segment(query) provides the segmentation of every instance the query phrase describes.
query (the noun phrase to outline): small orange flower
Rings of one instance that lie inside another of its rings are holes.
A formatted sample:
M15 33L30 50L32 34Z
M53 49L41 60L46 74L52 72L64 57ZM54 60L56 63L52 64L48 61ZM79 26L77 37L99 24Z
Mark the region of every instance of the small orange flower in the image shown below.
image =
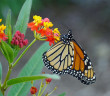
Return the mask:
M34 86L30 88L30 93L33 94L37 93L37 91L38 91L36 87L34 87Z

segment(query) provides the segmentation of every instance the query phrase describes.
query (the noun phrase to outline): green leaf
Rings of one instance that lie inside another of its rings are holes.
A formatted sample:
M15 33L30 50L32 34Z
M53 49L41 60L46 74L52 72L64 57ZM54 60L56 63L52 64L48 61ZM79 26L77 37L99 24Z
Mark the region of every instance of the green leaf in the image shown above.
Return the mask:
M6 27L5 34L8 35L8 42L10 45L12 38L12 34L11 30L12 32L11 27L11 10L9 10L7 16L6 23Z
M49 42L47 42L43 44L34 54L27 63L21 71L19 75L18 76L18 77L29 76L36 75L40 74L41 71L44 66L44 64L42 60L42 53L43 55L44 51L47 51L50 47L48 43ZM26 96L28 93L31 86L31 83L27 82L23 83L22 83L11 86L13 87L9 90L8 95L9 96Z
M3 95L1 91L0 89L0 96L4 96Z
M66 93L65 92L59 95L57 96L66 96Z
M20 32L25 34L26 32L27 27L27 23L28 23L31 9L32 4L32 0L26 0L23 6L22 7L17 20L16 24L14 28L14 31L13 36L18 29Z
M8 86L13 85L19 83L27 82L30 81L44 79L49 78L56 79L56 80L61 78L59 76L54 74L55 75L46 74L42 74L40 75L33 76L21 77L12 79L7 81L7 85L10 85Z
M14 57L13 49L10 47L10 45L3 41L1 41L1 48L2 52L10 64L11 62L12 64Z
M0 61L0 87L1 87L2 75L2 66ZM0 96L1 96L1 95L0 94Z
M20 50L21 49L14 49L14 58L17 56Z

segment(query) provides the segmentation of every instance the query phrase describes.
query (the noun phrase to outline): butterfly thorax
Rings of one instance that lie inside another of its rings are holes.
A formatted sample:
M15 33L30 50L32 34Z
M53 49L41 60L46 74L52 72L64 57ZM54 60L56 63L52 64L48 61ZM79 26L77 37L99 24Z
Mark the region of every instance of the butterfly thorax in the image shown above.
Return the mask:
M70 41L72 41L72 36L73 38L72 31L70 29L66 35L63 35L63 37L61 37L61 41L62 41L66 44L70 44Z

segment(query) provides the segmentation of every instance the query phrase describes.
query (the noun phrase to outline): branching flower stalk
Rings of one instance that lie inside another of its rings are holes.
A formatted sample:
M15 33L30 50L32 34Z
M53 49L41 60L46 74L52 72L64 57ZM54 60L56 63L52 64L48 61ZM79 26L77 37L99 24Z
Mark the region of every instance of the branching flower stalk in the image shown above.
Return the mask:
M43 79L41 82L40 88L38 94L38 96L40 96L43 86L44 88Z
M15 62L13 65L13 63L8 65L11 65L9 66L7 74L4 82L2 86L1 85L1 90L4 96L4 93L8 87L6 84L7 80L8 81L12 70L23 56L27 51L36 41L37 40L41 39L39 37L41 36L37 35L36 37L27 47L18 58Z
M48 84L46 84L44 88L40 94L40 95L37 96L42 96L42 95L44 92Z

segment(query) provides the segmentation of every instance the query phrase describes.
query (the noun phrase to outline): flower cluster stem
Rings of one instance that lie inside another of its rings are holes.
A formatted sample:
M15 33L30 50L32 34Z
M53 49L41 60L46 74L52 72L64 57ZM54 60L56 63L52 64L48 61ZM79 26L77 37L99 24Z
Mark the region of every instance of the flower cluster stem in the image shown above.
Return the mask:
M22 57L32 45L33 44L34 44L37 39L34 39L30 44L22 53L19 57L15 62L12 67L12 68L15 67L15 66Z
M41 96L42 96L42 95L44 92L48 84L46 84L41 94L39 95Z
M43 81L42 79L39 91L38 96L40 96L41 91L42 89Z
M47 95L50 96L56 89L55 87L54 90Z

